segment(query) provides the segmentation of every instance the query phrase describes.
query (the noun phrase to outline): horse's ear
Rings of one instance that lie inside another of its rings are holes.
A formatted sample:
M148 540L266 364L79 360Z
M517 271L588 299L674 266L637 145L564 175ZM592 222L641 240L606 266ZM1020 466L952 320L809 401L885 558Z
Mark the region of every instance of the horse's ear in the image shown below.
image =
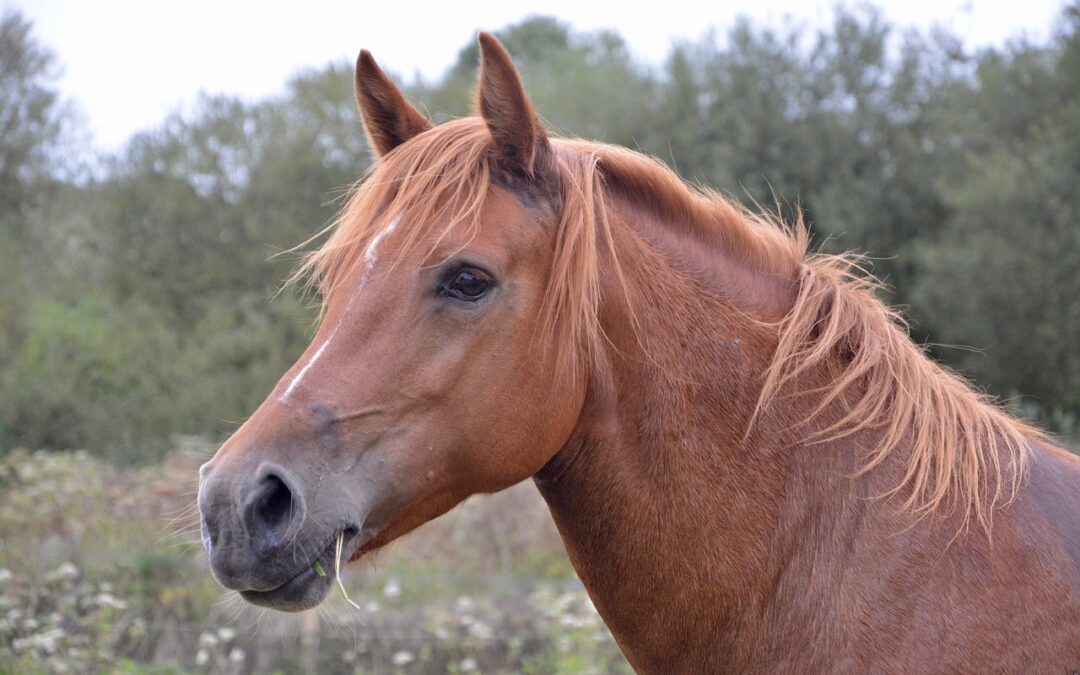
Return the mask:
M414 136L432 127L432 123L408 101L399 89L379 67L367 49L361 51L356 63L355 86L357 102L371 147L376 157L380 157Z
M481 54L481 66L476 96L476 110L485 120L495 140L502 165L513 172L534 175L549 149L549 142L540 122L527 97L519 75L508 52L498 40L489 33L481 32L478 37Z

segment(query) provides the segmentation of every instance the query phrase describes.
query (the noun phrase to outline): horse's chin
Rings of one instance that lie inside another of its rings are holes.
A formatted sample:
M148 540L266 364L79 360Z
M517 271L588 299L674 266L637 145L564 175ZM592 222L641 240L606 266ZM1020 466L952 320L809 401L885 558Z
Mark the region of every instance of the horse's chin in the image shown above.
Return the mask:
M319 604L327 597L334 583L334 577L331 572L320 576L313 565L280 586L269 591L240 591L241 597L248 602L255 605L285 612L298 612L313 608Z
M316 607L328 596L336 581L339 557L342 567L363 555L366 545L370 543L370 537L357 532L356 528L346 528L316 557L303 567L293 576L278 586L267 590L242 590L238 592L245 601L258 606L285 612L298 612Z

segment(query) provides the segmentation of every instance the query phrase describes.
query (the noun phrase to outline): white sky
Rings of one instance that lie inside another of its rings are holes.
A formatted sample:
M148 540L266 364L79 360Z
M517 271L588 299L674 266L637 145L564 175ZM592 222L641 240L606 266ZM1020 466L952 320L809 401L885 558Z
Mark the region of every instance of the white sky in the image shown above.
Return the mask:
M660 63L674 40L698 38L711 26L723 34L739 13L762 23L778 23L790 16L816 27L828 25L835 0L758 0L749 3L726 0L666 0L659 2L552 0L542 3L444 1L439 3L306 0L302 2L235 0L0 0L0 7L17 9L34 22L34 35L57 53L63 73L60 85L64 95L75 101L101 149L117 149L136 130L157 124L170 110L194 100L200 90L213 93L233 93L254 99L279 91L288 77L302 68L320 66L331 60L353 59L361 47L369 48L386 70L407 76L418 72L430 79L437 78L478 30L494 30L535 13L557 16L577 29L614 28L626 39L634 53L647 62ZM970 47L1001 43L1022 33L1039 40L1047 37L1064 0L889 0L882 2L887 17L902 26L942 25L962 37Z

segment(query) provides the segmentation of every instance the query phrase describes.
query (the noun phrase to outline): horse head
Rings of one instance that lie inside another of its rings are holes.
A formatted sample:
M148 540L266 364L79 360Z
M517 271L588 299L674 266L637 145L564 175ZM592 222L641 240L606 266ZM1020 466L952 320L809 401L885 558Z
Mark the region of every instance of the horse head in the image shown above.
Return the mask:
M472 494L497 491L537 473L569 439L584 399L583 378L548 330L555 316L580 299L572 289L551 295L550 275L571 273L566 261L582 252L556 249L557 232L571 225L563 220L556 154L528 100L508 53L492 36L480 34L482 65L476 97L477 116L434 127L404 96L364 50L355 70L357 99L376 163L345 209L331 238L305 265L321 288L326 313L308 348L256 411L201 469L199 501L203 539L215 578L253 603L287 611L313 607L327 595L334 578L324 572L378 548L448 510Z

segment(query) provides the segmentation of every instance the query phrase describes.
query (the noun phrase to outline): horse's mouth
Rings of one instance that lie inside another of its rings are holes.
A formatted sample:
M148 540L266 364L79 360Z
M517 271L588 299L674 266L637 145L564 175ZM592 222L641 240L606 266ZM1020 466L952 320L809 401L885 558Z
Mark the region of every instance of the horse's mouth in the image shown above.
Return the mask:
M296 612L310 609L318 605L329 593L337 577L338 554L342 565L361 555L360 549L371 536L362 536L361 531L354 527L347 527L334 536L321 552L293 576L276 588L264 591L248 590L240 591L241 597L249 603L281 611ZM339 553L339 539L341 540Z

